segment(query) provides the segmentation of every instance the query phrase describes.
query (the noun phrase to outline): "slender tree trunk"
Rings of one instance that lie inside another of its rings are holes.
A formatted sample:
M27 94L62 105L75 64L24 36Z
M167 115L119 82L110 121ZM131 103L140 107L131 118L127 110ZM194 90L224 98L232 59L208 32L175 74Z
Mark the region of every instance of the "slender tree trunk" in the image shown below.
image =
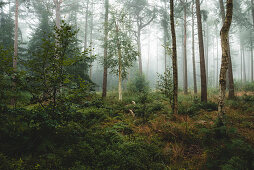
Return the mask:
M251 9L252 13L253 25L253 29L254 27L254 1L252 0L251 1L252 8Z
M55 20L56 24L56 26L59 30L60 28L60 24L61 20L60 13L60 8L62 1L63 0L58 1L60 0L55 0L56 10L56 22Z
M158 74L159 62L159 38L158 36L156 42L157 43L156 47L157 45L157 64L156 69ZM158 31L157 34L158 35Z
M178 114L178 78L177 61L177 56L176 39L175 27L174 18L174 0L170 0L170 21L171 27L172 43L172 47L173 51L172 55L173 71L173 107L172 109L174 114Z
M119 38L119 29L117 24L115 21L116 32L117 36L117 40L118 56L118 73L119 79L118 84L119 100L122 101L122 59L121 46Z
M19 7L19 2L20 1L16 0L15 15L15 28L14 35L15 33L14 38L14 50L13 65L14 71L17 71L18 53L18 23Z
M208 24L206 21L206 51L205 49L206 53L205 56L206 70L206 78L208 85L209 83L209 55L208 57L209 53L209 35Z
M227 48L229 51L228 50L229 58L229 64L227 76L228 76L229 88L229 99L233 99L235 97L234 90L234 83L233 72L232 63L230 51L230 42L229 37L228 38L228 48ZM221 12L222 22L224 22L225 18L225 11L224 7L223 0L219 0Z
M15 23L14 36L14 48L13 65L13 69L16 73L17 69L18 55L18 23L19 7L19 2L20 1L16 0L15 11L15 18L14 25ZM15 81L16 77L14 74L13 78L14 82L13 80L13 91L17 90L16 89L16 85ZM11 105L15 107L16 101L16 97L13 97L11 100Z
M251 43L250 45L251 59L251 82L253 82L253 49L252 36L252 31L251 33L250 39Z
M149 33L149 35L148 35L148 62L147 62L147 79L149 74L149 66L150 66L150 33ZM150 31L149 31L150 32Z
M206 71L205 65L204 50L203 36L202 27L201 17L200 8L200 0L196 0L196 12L197 16L198 30L199 44L200 60L200 64L201 82L201 101L203 102L207 102L207 88Z
M137 36L138 47L138 51L139 55L138 53L139 68L139 73L142 74L142 60L141 45L141 29L142 28L138 27L138 33L137 31L138 36L137 34L138 38Z
M194 18L194 0L192 2L192 52L193 68L193 73L194 89L194 94L197 94L197 87L196 72L196 68L195 53L195 33L194 29L195 25Z
M242 63L243 59L243 54L241 45L241 41L240 44L240 50L241 64L241 83L243 83L243 61Z
M94 20L93 11L94 10L93 7L94 7L93 0L91 2L92 5L91 6L92 11L91 9L91 16L90 31L90 46L91 50L90 53L90 57L92 57L93 53L93 29L94 25L93 20ZM93 66L91 62L90 69L90 79L92 79L92 68Z
M166 32L166 28L164 28L164 47L165 45L164 50L164 67L166 73L167 67L167 48L166 50L167 43Z
M187 69L187 11L186 6L186 2L185 0L184 7L184 94L188 94L188 84Z
M104 28L105 26L104 31L104 65L103 82L103 88L102 97L105 98L107 93L107 68L108 70L107 61L107 55L108 51L107 53L108 47L107 43L108 41L108 21L109 5L109 0L105 0L105 15Z
M245 84L246 80L246 70L245 57L245 49L246 48L242 47L242 52L243 66L243 81Z
M216 89L218 87L219 81L219 72L218 74L219 70L219 41L218 36L216 36L217 42L217 63L216 76ZM217 32L217 28L216 26L216 30Z
M86 51L87 47L87 41L88 37L87 39L88 35L88 18L89 8L88 10L89 6L89 0L87 0L86 8L85 23L85 31L84 44L84 48Z
M233 0L227 0L227 7L226 18L225 18L223 26L221 30L221 38L222 56L222 60L220 74L220 92L218 109L220 117L222 117L225 113L224 103L225 99L226 91L226 75L229 65L229 60L230 56L229 51L230 51L229 46L229 41L228 37L231 24L232 20L233 10Z

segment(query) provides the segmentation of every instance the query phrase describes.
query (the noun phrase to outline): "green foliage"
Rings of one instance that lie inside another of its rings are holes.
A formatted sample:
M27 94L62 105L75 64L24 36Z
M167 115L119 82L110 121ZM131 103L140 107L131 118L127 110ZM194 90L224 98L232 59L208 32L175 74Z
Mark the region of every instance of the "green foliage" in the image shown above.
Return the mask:
M216 103L208 101L207 103L203 102L201 102L197 101L199 102L194 102L188 107L181 105L179 105L179 114L185 114L191 116L193 116L199 113L200 110L212 111L216 111L218 109L218 105Z
M136 73L134 77L129 81L127 85L127 89L130 94L141 93L147 93L149 90L149 82L146 80L144 75L140 75L140 73Z
M84 76L80 75L77 73L71 71L77 65L81 63L86 65L90 59L87 55L86 51L81 53L78 47L74 46L76 42L76 37L77 31L73 30L72 27L63 22L60 29L55 28L55 34L49 34L47 39L43 39L40 49L34 51L32 59L28 61L27 67L29 75L27 78L28 83L25 85L27 89L33 96L33 100L41 103L50 100L55 107L58 101L65 93L68 89L72 89L71 92L75 93L82 92L80 95L88 91L88 83L84 82ZM75 96L77 101L78 96Z
M173 97L173 81L172 77L171 70L172 69L168 68L167 69L164 73L164 75L158 75L159 80L158 80L157 84L158 88L162 94L166 96L166 97L170 99L170 103L172 103Z
M220 168L224 170L235 169L246 169L250 170L254 168L254 151L252 147L243 141L239 139L235 139L225 143L225 145L220 146L210 153L211 154L209 158L207 163L207 167L210 169L216 169Z
M119 12L115 11L111 10L112 18L109 22L109 38L107 43L108 49L108 53L107 64L113 74L118 75L119 73L119 67L121 67L121 70L122 78L126 78L128 69L129 68L133 66L134 61L136 61L138 54L137 49L135 46L131 36L129 34L131 27L128 23L128 17L127 13L123 10Z

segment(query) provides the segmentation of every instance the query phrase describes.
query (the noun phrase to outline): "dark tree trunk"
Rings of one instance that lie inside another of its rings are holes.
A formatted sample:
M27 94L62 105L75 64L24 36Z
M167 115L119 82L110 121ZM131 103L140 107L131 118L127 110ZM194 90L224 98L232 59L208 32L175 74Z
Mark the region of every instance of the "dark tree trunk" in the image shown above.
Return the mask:
M102 97L105 98L107 93L107 77L108 73L107 73L108 68L107 64L108 44L107 46L108 38L108 22L109 6L109 0L105 0L105 18L104 25L105 23L104 34L104 64L103 62L104 66L103 81L103 86Z
M207 88L206 71L205 65L204 50L203 36L202 27L201 17L200 8L200 0L196 0L196 11L197 17L198 29L199 45L200 61L200 65L201 83L201 101L203 102L207 102Z
M175 27L174 18L174 0L170 0L170 21L171 25L172 43L172 47L173 51L172 55L173 71L173 105L172 109L174 114L177 114L178 112L178 78L177 61L177 56L176 39Z

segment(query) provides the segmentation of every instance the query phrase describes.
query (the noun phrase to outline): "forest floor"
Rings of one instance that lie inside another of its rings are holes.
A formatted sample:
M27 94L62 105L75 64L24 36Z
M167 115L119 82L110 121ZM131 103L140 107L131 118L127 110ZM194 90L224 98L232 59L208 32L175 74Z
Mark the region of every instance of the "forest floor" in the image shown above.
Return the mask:
M78 101L79 105L72 103L62 109L57 112L50 109L38 109L39 105L30 105L17 109L2 109L0 117L0 156L1 162L0 169L125 169L223 169L254 169L254 94L249 92L238 92L235 100L226 100L226 114L222 122L217 119L217 95L210 95L207 103L201 103L199 98L194 95L179 95L179 115L171 114L170 101L162 95L156 92L152 92L148 94L124 94L123 101L119 102L116 93L109 93L107 99L103 101L98 94L88 100Z

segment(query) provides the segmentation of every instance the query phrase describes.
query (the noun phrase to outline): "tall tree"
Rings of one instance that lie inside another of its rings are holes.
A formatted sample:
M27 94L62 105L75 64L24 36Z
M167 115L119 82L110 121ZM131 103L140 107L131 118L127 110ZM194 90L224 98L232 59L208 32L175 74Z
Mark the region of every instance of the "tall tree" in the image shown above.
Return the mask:
M19 27L18 23L19 19L18 21L19 11L19 2L20 1L16 0L15 5L16 3L15 8L15 24L14 39L14 52L13 63L13 67L16 72L17 69L18 53L18 25Z
M184 14L184 40L183 47L184 45L183 52L184 56L183 61L183 73L184 94L187 94L188 92L188 85L187 64L187 0L181 0L181 2L183 6L184 10L183 8Z
M192 52L193 68L193 74L194 90L194 94L197 94L197 87L196 72L195 53L195 36L194 32L195 34L194 29L195 24L194 19L194 0L192 0Z
M235 97L234 90L234 80L233 75L232 62L231 58L230 49L230 45L228 42L228 44L229 47L227 48L229 51L228 50L229 57L229 61L228 65L229 63L228 72L229 88L229 99L233 99ZM220 2L220 8L221 12L222 22L224 22L225 18L225 11L224 7L223 0L219 0ZM229 40L229 36L228 38L228 41L229 42L230 42Z
M141 39L141 34L142 30L150 24L154 19L156 15L155 14L155 10L152 11L149 6L149 4L147 0L129 0L126 5L129 11L130 9L131 13L134 17L136 22L137 28L136 34L137 40L138 49L139 55L138 54L139 70L140 74L142 74L142 55L141 50L142 52Z
M59 30L60 29L61 15L60 11L62 2L64 0L54 0L54 3L56 7L55 6L56 10L55 8L56 18L55 17L56 26Z
M207 88L206 71L205 65L204 52L203 34L202 29L201 13L200 10L200 0L196 0L196 9L197 21L198 29L199 45L200 61L200 65L201 83L201 101L206 102L207 102Z
M230 56L229 51L230 51L229 46L229 41L228 36L229 38L229 32L232 21L233 9L233 0L227 0L226 9L226 15L223 26L220 33L221 37L222 56L222 60L220 74L220 90L219 103L218 107L219 115L222 116L225 114L224 104L226 92L226 75L229 65Z
M89 6L89 0L87 0L86 7L85 22L85 30L84 45L84 49L87 49L87 41L88 37L87 39L88 35L88 20L89 8L88 10Z
M177 60L177 56L176 39L175 27L174 18L174 0L170 0L170 20L171 26L172 44L172 52L173 74L173 107L172 109L174 114L177 114L178 112L178 77Z
M108 22L109 6L109 0L105 0L105 13L104 30L104 63L103 61L104 66L103 81L103 86L102 97L105 98L107 93L107 77L108 73L107 69L108 69L107 63L108 47Z

